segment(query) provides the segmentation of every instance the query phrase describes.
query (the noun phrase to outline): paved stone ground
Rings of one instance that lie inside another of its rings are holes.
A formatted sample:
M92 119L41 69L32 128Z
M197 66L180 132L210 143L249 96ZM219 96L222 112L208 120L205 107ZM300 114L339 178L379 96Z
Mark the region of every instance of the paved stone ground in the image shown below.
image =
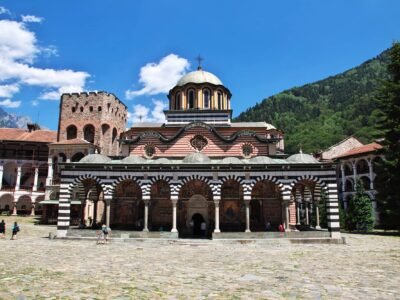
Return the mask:
M400 237L369 235L345 235L348 243L344 245L308 244L291 244L287 241L272 241L260 243L226 243L207 241L182 240L176 243L159 241L123 243L114 241L107 245L96 245L94 241L62 240L51 240L44 238L57 229L53 226L33 225L33 218L17 218L21 224L21 231L16 242L9 239L0 240L0 299L271 299L400 299ZM4 217L8 227L8 235L14 217Z

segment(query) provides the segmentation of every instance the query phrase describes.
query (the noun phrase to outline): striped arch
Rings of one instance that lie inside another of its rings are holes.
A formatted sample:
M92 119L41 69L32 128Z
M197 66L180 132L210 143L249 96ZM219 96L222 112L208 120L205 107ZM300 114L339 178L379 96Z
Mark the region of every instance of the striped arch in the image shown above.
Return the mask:
M73 182L69 184L68 189L68 194L71 195L72 195L73 189L79 185L79 183L87 179L95 180L94 181L101 186L104 194L108 194L110 191L110 187L105 184L97 177L90 174L85 174L75 178Z
M150 180L150 184L152 185L156 182L160 180L164 180L165 181L169 184L171 183L171 178L164 175L156 175L158 176L151 177Z
M308 175L305 175L297 177L294 181L290 183L290 187L292 188L298 183L301 181L305 180L312 181L320 185L321 187L324 191L327 190L327 184L319 178L314 176Z
M262 175L252 180L250 185L252 190L255 185L259 182L264 181L268 181L272 182L278 186L281 193L282 192L284 191L284 184L280 183L277 178L269 175Z
M111 193L114 193L116 186L122 182L126 180L130 180L135 182L136 183L140 186L140 180L133 176L128 175L124 175L115 180L111 185L110 190Z
M238 182L239 182L239 184L243 185L245 180L243 178L236 175L230 175L223 177L221 180L221 185L227 181L230 180L234 180Z
M206 177L195 174L185 178L179 183L176 184L174 190L178 195L180 191L182 187L182 186L191 181L195 180L199 180L204 182L208 185L210 189L212 189L212 185L210 181L210 179L206 178Z

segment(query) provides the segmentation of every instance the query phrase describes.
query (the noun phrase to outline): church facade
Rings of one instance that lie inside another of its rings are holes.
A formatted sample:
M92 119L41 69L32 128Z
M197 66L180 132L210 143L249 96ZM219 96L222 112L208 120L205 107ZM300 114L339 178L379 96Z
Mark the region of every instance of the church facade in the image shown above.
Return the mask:
M333 163L320 162L310 155L299 153L287 157L284 153L284 134L272 125L264 122L232 122L231 93L219 78L200 68L183 76L169 92L169 108L165 111L166 123L139 123L126 130L125 125L127 117L126 106L112 94L100 93L65 94L61 97L59 127L57 141L49 146L49 169L47 181L47 195L59 194L57 230L57 237L67 237L72 228L78 225L95 227L104 223L114 229L128 230L131 236L149 237L159 235L183 237L202 233L212 237L219 237L232 232L241 232L245 234L275 230L282 224L287 232L305 229L320 230L318 206L321 196L325 194L328 229L330 237L340 238L339 215L336 176L336 167Z

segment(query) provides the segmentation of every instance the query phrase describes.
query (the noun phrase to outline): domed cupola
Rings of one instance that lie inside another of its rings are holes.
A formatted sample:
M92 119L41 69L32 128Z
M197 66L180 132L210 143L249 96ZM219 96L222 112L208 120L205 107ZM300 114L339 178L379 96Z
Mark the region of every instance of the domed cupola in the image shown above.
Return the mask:
M169 110L165 112L167 121L166 125L180 125L198 121L211 124L229 124L231 119L232 112L230 106L231 93L223 84L221 80L215 75L209 72L204 71L200 65L197 70L188 73L180 78L174 88L171 89L168 95L169 101Z

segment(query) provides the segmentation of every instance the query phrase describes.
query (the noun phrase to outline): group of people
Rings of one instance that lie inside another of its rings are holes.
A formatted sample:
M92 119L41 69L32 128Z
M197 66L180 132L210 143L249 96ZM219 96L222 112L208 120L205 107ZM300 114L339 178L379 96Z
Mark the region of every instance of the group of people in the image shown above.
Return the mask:
M20 230L20 228L17 222L14 222L13 226L12 227L12 233L11 240L16 240L17 238L17 234ZM6 224L3 219L0 223L0 238L3 238L3 240L6 236Z

